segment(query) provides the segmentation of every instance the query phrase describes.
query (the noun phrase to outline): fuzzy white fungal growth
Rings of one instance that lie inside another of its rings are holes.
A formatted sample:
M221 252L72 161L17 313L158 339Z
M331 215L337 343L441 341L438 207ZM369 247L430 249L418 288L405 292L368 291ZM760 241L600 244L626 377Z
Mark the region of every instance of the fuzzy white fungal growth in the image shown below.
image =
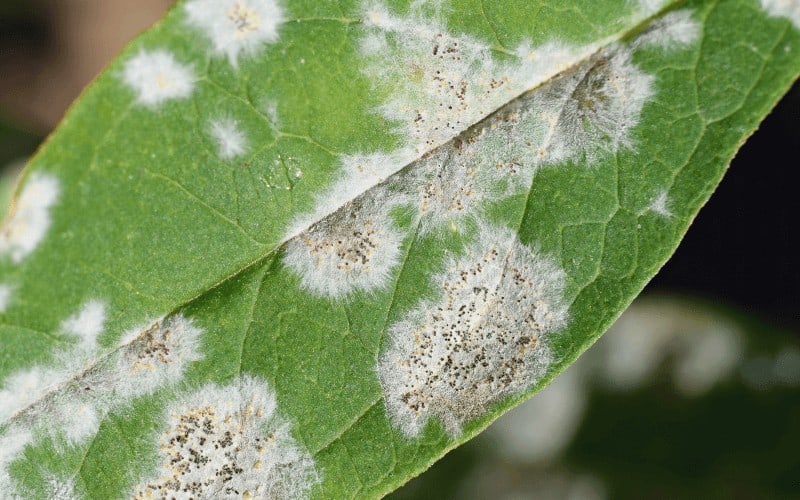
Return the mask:
M367 61L364 71L370 79L390 91L389 98L379 109L383 115L402 124L400 130L417 154L422 154L444 143L518 95L544 81L591 53L592 48L572 49L558 43L549 43L537 48L524 43L518 50L518 60L508 63L496 62L488 45L470 37L450 34L441 26L414 14L405 18L394 15L381 5L376 3L364 15L365 33L361 41L361 51Z
M25 449L31 442L33 438L30 430L16 426L12 426L0 431L0 498L5 499L12 499L23 498L18 493L16 481L9 475L9 466L21 457Z
M61 327L65 332L79 337L82 341L57 357L53 368L34 367L12 374L0 389L0 425L7 424L10 429L20 426L30 431L26 442L36 442L41 436L51 436L56 444L76 445L96 434L103 419L112 411L128 405L133 399L178 382L189 363L203 357L198 351L199 337L202 332L191 320L180 314L158 321L146 328L133 330L127 334L116 350L106 353L99 353L96 341L105 319L105 306L97 301L89 301L80 312L64 321ZM9 474L0 455L0 481ZM15 497L25 497L16 491Z
M263 106L263 111L266 116L267 117L271 127L274 130L278 130L280 127L280 117L278 113L278 107L277 102L270 100L264 102Z
M61 380L61 372L51 369L36 366L13 373L5 379L0 392L0 399L3 403L0 407L0 423L7 421L10 417L43 397Z
M420 229L423 234L435 228L446 227L463 232L479 222L486 204L529 189L534 175L543 166L569 161L586 160L591 162L632 144L631 131L639 121L643 104L651 94L651 76L643 73L630 63L630 56L627 48L613 47L598 54L544 86L523 96L491 115L481 123L419 160L392 182L393 190L406 193L406 200L416 207L421 220Z
M655 14L665 6L667 0L635 0L637 11L642 16L650 16Z
M35 366L21 370L10 375L0 387L0 400L4 402L0 407L0 423L19 412L45 398L73 373L81 369L84 363L90 359L90 355L97 349L97 338L102 332L106 316L105 304L97 300L90 300L81 307L80 311L62 322L60 329L68 335L78 337L78 343L67 351L59 353L49 367ZM62 412L71 418L79 413L73 412ZM65 432L72 433L69 427L64 427Z
M179 63L171 53L164 49L149 51L141 51L126 62L123 69L122 76L123 81L134 91L138 102L146 107L154 109L164 102L173 99L179 99L188 97L194 89L195 76L193 70L190 66Z
M108 388L110 394L127 399L151 393L180 379L188 364L203 358L199 351L199 338L202 332L191 319L179 314L157 322L149 328L135 333L135 337L119 351L113 373L103 375L112 378L113 383Z
M190 0L185 6L188 23L203 32L211 41L216 55L227 57L230 63L235 67L241 54L252 55L265 44L276 42L279 38L278 29L284 19L283 10L276 0Z
M392 205L378 196L378 200L365 203L357 201L349 204L343 210L324 220L288 242L283 263L300 276L302 287L318 295L333 298L344 298L356 291L368 292L385 287L388 283L391 272L399 261L403 236L388 213Z
M670 207L670 202L667 191L663 190L658 193L649 206L648 209L650 211L664 217L671 217L672 213Z
M98 300L89 300L81 309L77 314L68 318L62 323L61 327L66 333L79 337L81 344L81 350L89 352L97 347L97 338L102 333L106 317L106 307L104 303Z
M76 494L76 482L75 478L62 478L48 473L45 478L45 492L47 500L76 500L79 498L84 497Z
M591 163L595 161L604 153L615 153L622 147L632 146L631 131L638 124L643 106L653 94L653 77L637 68L631 61L630 51L626 47L616 46L600 53L531 95L530 107L539 115L535 120L522 126L533 128L532 142L539 145L537 152L544 163L557 163L584 159Z
M452 230L464 231L478 222L484 201L494 201L529 187L534 173L538 167L539 159L527 136L532 130L520 127L520 106L512 105L509 112L495 114L476 130L466 133L417 162L411 169L401 174L393 185L395 190L407 193L406 199L416 206L418 215L421 219L420 230L423 234L440 227L448 227Z
M483 415L491 404L531 386L544 374L550 362L550 351L546 344L546 336L564 325L567 318L567 308L563 302L564 274L554 262L522 244L509 229L484 227L480 231L479 240L460 256L449 261L444 272L434 278L433 283L443 291L440 300L422 303L390 328L390 346L380 359L377 367L390 420L409 436L418 436L430 416L440 419L449 434L458 435L465 422Z
M403 146L393 153L342 157L342 175L318 199L314 211L296 220L287 232L286 241L302 233L307 228L413 162L420 162L409 169L419 171L418 200L414 201L425 217L421 228L424 232L443 223L461 231L482 207L482 202L517 192L521 186L527 187L537 166L582 158L593 161L606 152L616 152L620 147L633 145L629 134L638 121L643 104L651 95L652 77L639 71L630 61L629 49L617 47L595 54L608 40L577 48L553 41L536 47L523 42L506 61L495 60L491 47L471 37L449 34L440 24L424 19L421 12L440 12L439 6L415 1L407 17L396 16L379 2L364 11L360 44L365 63L363 71L388 97L377 111L398 124ZM477 126L481 134L469 131L498 109L515 108L512 112ZM533 108L509 105L516 100L523 100ZM521 124L516 134L504 122ZM462 143L468 145L462 153L456 151ZM496 126L504 129L497 133L490 133ZM555 77L565 71L567 77Z
M797 0L759 0L762 7L770 16L787 18L798 29L800 29L800 2Z
M670 12L650 24L640 36L633 42L636 47L656 47L666 49L676 49L692 45L699 40L702 27L700 23L692 17L692 11L687 8Z
M291 226L285 239L288 240L299 235L313 224L339 209L362 193L383 182L395 172L399 165L405 165L413 160L413 152L407 149L401 149L392 153L381 153L346 155L340 158L342 169L340 177L317 200L316 207L312 213L303 215L297 218Z
M240 129L236 121L228 118L215 120L210 123L209 129L209 133L216 143L217 153L220 158L226 160L237 157L245 153L248 143L246 136Z
M313 459L309 453L297 445L291 434L291 425L278 416L276 399L265 381L254 377L245 376L227 386L207 385L170 405L167 413L168 423L159 441L159 452L162 464L157 476L136 486L133 498L138 499L165 498L206 498L291 499L309 497L310 489L320 480Z
M11 301L13 292L13 287L9 285L4 283L0 283L0 313L5 313Z
M11 212L0 232L0 254L6 254L10 256L13 262L18 263L34 251L45 236L51 224L50 210L58 198L60 189L58 180L53 176L39 172L34 172L24 181L24 185L16 201L12 206Z

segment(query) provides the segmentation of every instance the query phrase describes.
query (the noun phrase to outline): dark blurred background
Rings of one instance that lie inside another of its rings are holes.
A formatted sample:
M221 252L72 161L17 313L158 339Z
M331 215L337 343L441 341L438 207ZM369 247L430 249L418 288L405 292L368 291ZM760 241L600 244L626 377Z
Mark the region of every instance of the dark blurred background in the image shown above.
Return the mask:
M723 181L689 231L673 257L647 287L643 297L585 357L545 391L497 422L487 433L444 458L432 470L394 495L398 498L792 498L800 498L800 400L797 395L800 384L800 271L796 233L800 202L795 181L800 149L800 85L795 84L737 155ZM0 160L7 182L51 130L80 91L130 39L160 17L172 2L167 0L0 0Z

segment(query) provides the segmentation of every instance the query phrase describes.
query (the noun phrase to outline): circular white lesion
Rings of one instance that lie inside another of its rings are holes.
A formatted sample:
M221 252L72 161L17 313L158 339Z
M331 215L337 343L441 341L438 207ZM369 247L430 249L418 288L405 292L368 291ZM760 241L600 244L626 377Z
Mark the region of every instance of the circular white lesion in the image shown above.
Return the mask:
M276 0L191 0L184 5L188 24L202 32L213 44L213 53L218 56L227 57L231 65L237 66L241 55L251 55L265 45L277 42L279 38L278 28L284 21L283 9Z
M58 199L61 190L59 181L55 176L41 172L34 172L26 179L18 196L12 203L10 214L0 229L0 255L8 255L14 263L20 263L37 248L40 243L45 237L51 225L51 210Z
M356 292L371 292L388 286L393 271L400 259L403 234L390 214L392 202L375 195L369 199L349 203L342 209L287 242L283 263L299 277L301 287L319 296L342 299Z
M524 245L507 229L483 227L476 243L468 248L463 255L449 260L444 271L433 279L433 285L442 290L438 300L422 302L389 329L390 346L379 360L378 370L390 419L408 436L417 436L431 417L439 418L450 435L458 435L464 423L483 415L491 404L531 386L545 373L551 358L546 337L563 326L567 318L567 307L563 302L564 273L553 261Z
M264 380L250 376L244 376L224 386L209 384L181 397L170 405L166 411L167 421L158 440L158 448L161 465L157 473L135 487L133 499L164 498L238 498L285 499L306 498L310 490L319 480L315 462L309 453L297 444L291 434L291 426L277 414L277 399Z
M125 62L122 73L122 79L126 85L134 91L138 102L148 108L155 109L165 102L171 100L187 98L194 90L196 77L191 65L180 63L171 52L164 48L152 50L142 50Z

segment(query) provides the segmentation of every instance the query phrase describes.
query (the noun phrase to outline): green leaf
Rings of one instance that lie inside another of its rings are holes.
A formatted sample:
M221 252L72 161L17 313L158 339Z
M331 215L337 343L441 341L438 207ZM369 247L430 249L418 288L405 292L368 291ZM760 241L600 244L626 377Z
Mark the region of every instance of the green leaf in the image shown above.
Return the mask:
M89 89L28 166L0 238L3 319L0 328L0 495L14 497L117 497L207 496L362 498L390 492L554 378L604 331L666 260L721 176L736 149L796 78L800 64L800 20L793 5L775 0L699 0L682 3L618 0L563 2L320 2L260 0L186 0L129 47Z

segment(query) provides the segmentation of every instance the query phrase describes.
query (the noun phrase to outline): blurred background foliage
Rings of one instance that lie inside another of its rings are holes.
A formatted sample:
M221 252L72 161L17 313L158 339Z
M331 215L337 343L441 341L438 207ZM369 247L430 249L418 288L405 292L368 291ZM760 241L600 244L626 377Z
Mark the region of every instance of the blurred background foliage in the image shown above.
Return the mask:
M675 254L638 299L602 339L544 391L498 420L484 434L450 453L431 469L392 495L393 499L469 499L742 498L800 498L800 271L796 232L800 203L794 181L800 135L800 87L797 83L738 154L728 173ZM172 2L167 0L1 0L0 7L0 205L5 207L20 169L85 86L130 39L161 16Z

